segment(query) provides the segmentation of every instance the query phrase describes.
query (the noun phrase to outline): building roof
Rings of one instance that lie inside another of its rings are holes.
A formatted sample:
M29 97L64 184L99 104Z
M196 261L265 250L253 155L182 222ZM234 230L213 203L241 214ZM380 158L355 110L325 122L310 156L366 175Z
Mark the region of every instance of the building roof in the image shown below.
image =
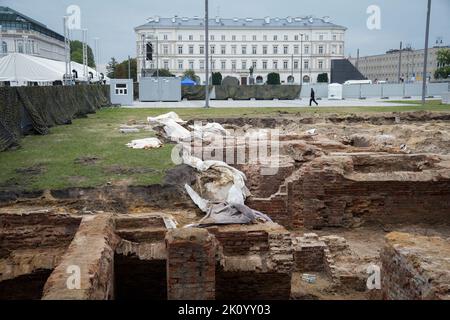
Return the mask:
M232 28L241 29L242 27L260 29L264 28L268 29L277 28L284 29L288 28L299 29L332 29L345 30L348 28L332 23L329 17L317 18L310 16L304 17L270 18L271 17L261 18L222 18L218 17L209 19L209 27L212 29ZM135 28L136 31L152 28L199 28L204 29L204 18L197 17L191 18L174 16L173 18L161 18L157 16L152 18L149 18L147 23Z
M64 41L64 37L61 35L51 30L45 25L31 18L12 9L8 7L0 6L0 24L2 27L2 29L21 30L31 30L45 35L53 38L60 41Z

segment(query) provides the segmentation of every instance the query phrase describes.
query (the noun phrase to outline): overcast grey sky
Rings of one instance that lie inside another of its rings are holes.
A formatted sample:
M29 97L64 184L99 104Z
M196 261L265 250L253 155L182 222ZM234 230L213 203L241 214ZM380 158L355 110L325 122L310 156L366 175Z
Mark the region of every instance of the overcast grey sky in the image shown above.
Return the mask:
M210 15L215 16L219 13L221 17L280 17L313 15L317 17L330 16L333 22L347 27L346 40L346 55L356 55L357 48L361 48L361 55L382 53L389 49L398 47L400 41L411 44L414 48L424 48L424 41L427 0L255 0L210 0ZM135 44L134 27L146 23L146 18L156 15L164 17L204 15L204 0L198 0L71 0L0 0L0 5L8 6L45 24L53 30L62 33L62 18L68 6L74 4L80 6L82 13L82 27L89 29L90 44L93 44L92 37L100 37L101 63L105 63L113 56L120 60L125 59L128 55L135 56ZM450 0L433 0L430 40L432 45L438 36L443 37L445 44L450 44ZM381 9L381 30L369 30L366 25L368 17L366 10L369 5L378 5Z

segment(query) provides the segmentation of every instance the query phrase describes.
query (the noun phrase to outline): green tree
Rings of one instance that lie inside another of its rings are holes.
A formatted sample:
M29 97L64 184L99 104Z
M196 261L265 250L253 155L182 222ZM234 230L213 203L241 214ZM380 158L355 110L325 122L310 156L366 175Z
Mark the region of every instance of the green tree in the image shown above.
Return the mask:
M212 75L212 85L220 85L222 84L222 80L223 78L221 73L219 72L214 72Z
M112 57L106 68L107 70L107 76L110 78L116 78L118 66L119 65L117 61L114 57Z
M279 85L281 84L280 79L280 75L277 73L269 73L267 77L267 84L270 85Z
M120 79L128 79L129 77L129 62L130 64L131 77L136 83L137 79L137 62L136 58L133 58L129 60L127 59L119 63L117 61L115 58L111 58L111 59L107 66L107 76L111 78Z
M194 70L187 70L183 73L183 77L186 77L194 81L198 84L199 84L201 80L200 79L200 78L196 75Z
M439 49L437 53L437 60L439 68L436 70L435 75L434 75L436 79L442 78L445 79L449 77L450 75L450 49Z
M165 69L160 69L157 71L155 70L152 76L153 77L157 77L159 74L159 77L174 77L175 75L171 74L169 70Z
M328 83L329 79L328 81L328 74L326 73L321 73L323 74L319 74L317 80L318 83Z
M73 40L75 41L71 41L70 45L71 59L73 61L82 64L83 62L83 48L82 50L83 45L82 42L81 42L77 40ZM88 62L88 66L95 69L96 65L94 55L92 50L90 46L88 44L87 48Z

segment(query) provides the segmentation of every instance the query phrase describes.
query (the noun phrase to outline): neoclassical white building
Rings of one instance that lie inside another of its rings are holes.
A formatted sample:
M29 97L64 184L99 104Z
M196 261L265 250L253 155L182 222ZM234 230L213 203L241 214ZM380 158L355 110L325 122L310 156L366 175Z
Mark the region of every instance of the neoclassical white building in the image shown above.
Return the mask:
M65 61L64 37L48 28L43 24L12 9L8 7L0 6L0 57L12 53L22 53L49 59L61 61Z
M302 74L303 82L316 83L318 74L327 73L330 78L331 59L344 59L345 32L347 28L332 23L328 17L317 18L309 17L266 18L262 19L244 18L224 19L217 17L209 20L210 38L210 64L212 72L221 72L223 77L232 76L239 78L242 84L249 83L250 69L253 65L254 71L253 76L257 83L265 82L269 73L278 72L283 83L298 83ZM204 59L205 44L204 19L198 17L190 18L175 16L172 18L151 17L147 23L135 28L139 78L142 70L167 69L178 77L191 68L201 78L202 84L205 80L205 63ZM152 62L145 58L145 47L148 42L152 43L154 53Z

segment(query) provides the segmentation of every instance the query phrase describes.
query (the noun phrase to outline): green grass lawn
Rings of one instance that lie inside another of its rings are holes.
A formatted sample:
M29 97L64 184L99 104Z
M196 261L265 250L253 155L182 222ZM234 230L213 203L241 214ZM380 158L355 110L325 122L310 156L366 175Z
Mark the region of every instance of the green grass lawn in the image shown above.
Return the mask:
M53 127L47 136L32 135L21 139L21 148L0 153L0 190L9 190L13 189L34 190L57 189L69 187L83 187L104 185L108 183L118 184L122 183L140 185L160 183L167 170L173 167L170 156L173 145L166 145L162 148L151 150L132 150L124 145L134 139L151 137L153 133L121 134L118 130L119 126L131 120L143 121L149 116L154 116L171 111L167 109L135 109L105 108L86 118L74 120L72 125ZM396 112L424 110L421 105L413 106L369 108L235 108L212 109L174 109L184 120L213 117L250 117L277 116L281 113L333 113L344 114L362 112ZM438 101L429 101L426 110L435 111L450 111L450 106L444 106ZM406 103L418 103L413 100Z

